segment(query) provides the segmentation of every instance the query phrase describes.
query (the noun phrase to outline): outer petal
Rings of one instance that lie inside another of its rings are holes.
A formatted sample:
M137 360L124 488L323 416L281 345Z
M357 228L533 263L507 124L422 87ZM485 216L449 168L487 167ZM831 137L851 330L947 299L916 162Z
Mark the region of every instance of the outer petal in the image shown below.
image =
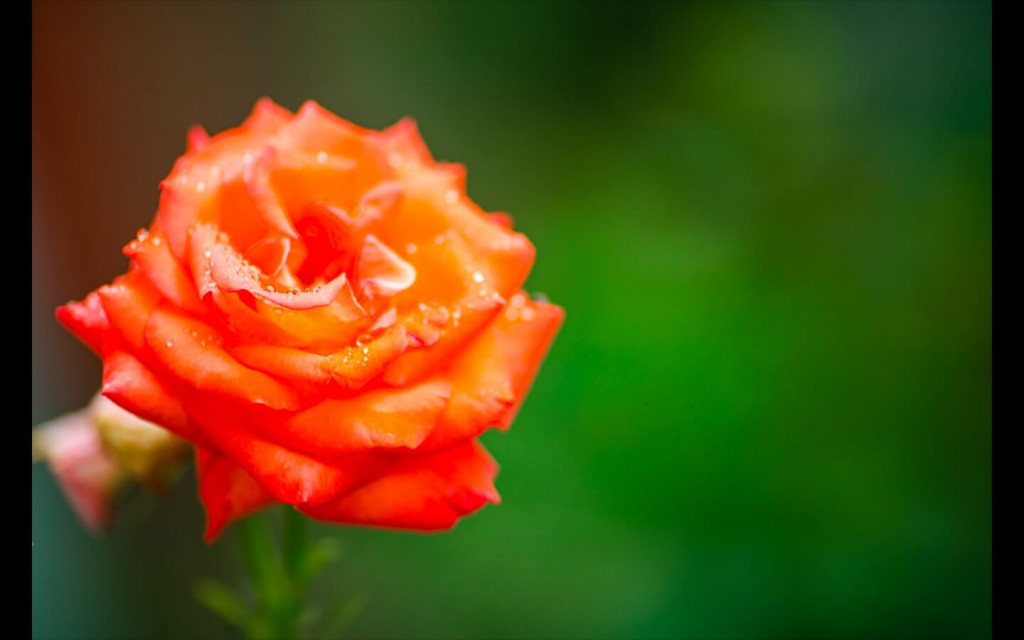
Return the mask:
M379 140L389 166L395 170L413 171L417 168L434 166L435 162L420 134L413 118L406 117L383 131L371 133Z
M106 335L110 327L98 293L94 291L87 296L82 302L70 302L56 309L56 316L59 321L78 338L97 354L101 352Z
M140 271L134 270L123 276L117 278L112 284L100 287L97 291L113 331L137 353L145 348L144 330L151 313L160 303L162 296Z
M402 461L381 477L358 488L329 503L314 507L303 507L301 511L314 518L331 522L419 530L424 531L449 529L461 517L478 509L489 502L499 503L500 497L492 484L499 468L483 447L474 441L428 456L419 456Z
M185 439L200 445L208 445L207 439L190 420L176 394L137 358L126 351L112 350L105 355L101 393L124 409L145 420L152 422Z
M443 365L488 322L525 281L533 262L535 249L526 237L492 222L477 208L463 196L448 173L436 169L409 176L405 179L405 197L386 220L370 225L370 230L389 246L403 249L417 272L416 282L393 298L401 316L424 300L446 307L454 320L445 325L436 344L429 348L405 354L390 365L385 374L386 382L399 386L423 378Z
M285 421L268 425L265 429L268 435L290 447L324 457L331 458L375 449L414 448L420 445L434 427L448 402L452 384L442 380L434 380L401 390L385 389L367 392L348 399L331 399L325 400Z
M255 403L278 409L293 409L298 407L298 398L293 390L262 373L245 367L232 357L221 345L222 337L207 324L182 314L164 303L151 314L145 330L146 342L155 357L180 383L203 393L209 393L243 403Z
M227 525L275 502L274 498L261 487L244 469L231 459L204 448L196 448L196 465L199 496L206 512L207 520L204 538L207 543L212 543Z
M314 505L326 502L379 474L388 467L388 461L373 455L357 455L335 460L327 460L297 452L282 446L250 430L249 426L254 422L252 414L234 404L216 400L206 396L193 395L186 402L186 408L219 450L236 461L269 493L282 502L295 505ZM266 417L257 420L265 423Z
M495 425L507 428L526 395L564 318L564 311L558 306L529 300L522 292L512 297L510 304L458 357L446 374L453 384L452 397L436 428L419 450L434 450L476 436L489 427Z

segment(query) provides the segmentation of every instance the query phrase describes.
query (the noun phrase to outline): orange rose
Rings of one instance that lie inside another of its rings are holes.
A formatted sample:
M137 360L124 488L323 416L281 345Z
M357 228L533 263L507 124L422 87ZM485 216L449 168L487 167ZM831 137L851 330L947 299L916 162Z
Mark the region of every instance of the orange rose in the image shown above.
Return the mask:
M124 248L132 263L128 273L56 312L61 322L103 358L103 394L133 413L195 444L200 496L207 512L207 540L213 540L227 523L275 501L289 503L313 518L331 522L425 530L449 529L459 518L499 498L492 484L498 467L475 438L489 426L509 427L565 315L557 305L533 301L520 289L532 266L535 249L526 237L512 230L509 216L482 212L465 194L463 166L434 162L411 119L382 131L364 130L307 101L295 115L264 98L241 126L210 137L198 126L189 133L188 148L164 181L155 220Z

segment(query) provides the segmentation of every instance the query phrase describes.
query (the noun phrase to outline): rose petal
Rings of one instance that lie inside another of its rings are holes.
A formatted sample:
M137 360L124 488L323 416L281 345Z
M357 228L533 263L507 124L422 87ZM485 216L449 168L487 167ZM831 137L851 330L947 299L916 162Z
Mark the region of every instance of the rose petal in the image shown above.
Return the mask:
M388 460L369 454L356 455L334 460L327 460L308 455L286 448L248 429L246 425L252 422L246 412L239 412L237 405L193 394L186 402L186 408L218 449L235 460L269 493L282 502L295 505L313 505L327 502L364 481L381 473L389 464Z
M564 318L564 311L556 305L532 301L522 292L513 297L508 307L492 321L454 361L445 376L452 382L452 398L434 431L421 447L421 451L439 449L463 440L475 437L491 426L507 427L524 399Z
M487 218L493 223L507 230L512 231L514 226L512 217L509 214L502 212L487 213Z
M93 291L84 300L77 302L70 302L57 308L55 314L58 321L97 354L101 353L106 335L110 328L109 322L101 302L99 294Z
M159 233L150 233L140 238L134 239L124 249L125 255L135 261L141 271L161 294L178 307L193 313L203 314L206 310L200 301L191 278L185 271L181 264L171 252L167 243Z
M232 355L247 366L294 383L313 385L312 393L347 391L359 389L378 376L387 364L406 350L408 343L404 326L396 326L364 344L347 347L339 351L324 355L287 347L263 344L244 344L232 349Z
M143 419L154 423L195 444L208 445L207 439L190 420L175 392L167 383L162 381L137 358L126 351L112 350L105 355L101 393L122 408Z
M216 229L208 225L199 225L192 232L191 260L193 265L193 271L200 274L197 283L199 295L204 297L216 288L231 293L243 291L286 308L294 310L306 310L329 305L339 298L348 306L358 308L358 303L354 300L344 272L326 284L316 286L308 290L279 291L260 270L242 257L234 247L218 236Z
M232 187L241 181L246 166L252 161L254 154L264 148L272 135L291 118L289 113L268 99L261 99L247 120L239 127L227 130L210 138L209 144L179 158L168 177L160 183L161 193L158 212L150 231L162 233L167 239L171 250L179 260L187 257L189 230L197 223L220 222L226 211L229 218L234 210L256 211L235 195L237 188ZM236 238L248 227L257 225L258 216L233 216L230 228Z
M265 427L267 435L293 449L305 451L317 456L331 458L375 449L416 448L428 436L447 404L452 384L442 380L434 380L400 390L385 389L367 392L348 399L327 399L282 423L274 421Z
M97 291L112 330L135 351L141 351L145 344L144 334L145 326L150 314L161 303L162 295L139 270L132 270L127 275L116 278L112 284L100 287Z
M416 269L400 257L371 234L365 238L357 266L357 280L364 293L371 298L381 296L391 297L410 287L416 279Z
M323 150L328 156L350 158L359 161L368 160L369 152L377 150L368 130L360 127L326 110L314 101L308 100L300 107L295 116L279 131L278 136L281 146L297 149L316 154ZM358 162L361 168L368 162Z
M292 118L292 113L269 98L263 96L255 104L253 110L243 123L240 128L252 134L261 135L271 135L277 131Z
M195 124L188 129L186 141L186 153L193 153L204 149L210 145L210 137L204 128L200 124Z
M286 264L291 251L292 242L290 238L276 238L272 237L264 239L249 246L244 255L244 259L254 265L270 278L274 278Z
M404 248L405 257L416 268L417 278L411 286L393 298L401 316L424 300L445 308L459 321L446 323L436 344L429 348L405 354L390 365L384 377L390 384L401 385L426 377L478 332L521 286L532 265L535 251L529 240L492 222L452 185L452 177L440 171L422 171L404 180L405 197L386 220L370 224L368 230L390 247Z
M354 222L355 226L361 230L373 222L381 219L400 203L405 192L401 182L390 180L379 183L362 195L356 208L357 214Z
M203 539L208 543L213 543L227 525L275 502L273 496L266 492L244 469L231 459L205 448L196 448L196 462L198 493L206 513L206 527Z
M472 441L429 456L419 456L402 461L382 476L326 504L301 509L306 515L328 522L422 530L441 530L451 528L459 518L476 510L489 502L497 503L501 500L493 485L498 466L480 444Z
M278 409L293 409L298 407L298 399L294 391L263 373L245 367L232 357L221 345L222 338L213 328L199 320L184 315L163 303L151 315L145 329L145 340L157 360L163 365L181 382L199 391L246 403L255 403Z
M411 172L421 167L429 167L434 166L435 162L420 134L416 123L412 118L406 117L390 127L380 132L370 132L372 136L376 137L381 145L386 162L393 171Z

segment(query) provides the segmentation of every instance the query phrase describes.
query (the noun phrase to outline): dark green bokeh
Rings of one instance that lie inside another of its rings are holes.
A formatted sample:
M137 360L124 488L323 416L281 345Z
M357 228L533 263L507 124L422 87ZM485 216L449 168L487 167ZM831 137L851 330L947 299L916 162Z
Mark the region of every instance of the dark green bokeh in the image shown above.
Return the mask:
M343 538L350 552L321 587L364 595L369 603L350 631L355 638L466 638L985 637L991 634L991 12L988 3L841 2L652 4L354 2L348 3L35 3L33 15L33 420L38 422L83 405L99 384L99 362L52 320L53 307L107 282L127 266L119 248L153 217L158 189L194 121L214 132L239 123L262 94L294 109L309 97L358 124L379 128L411 114L437 157L467 165L470 195L486 209L508 211L539 250L528 286L567 308L567 321L512 431L483 438L503 468L497 483L504 499L439 536L317 526L315 533ZM228 630L192 600L189 587L199 577L240 580L234 535L203 547L202 516L191 480L146 516L140 500L107 540L94 539L79 528L44 467L33 470L33 624L36 637L228 637Z

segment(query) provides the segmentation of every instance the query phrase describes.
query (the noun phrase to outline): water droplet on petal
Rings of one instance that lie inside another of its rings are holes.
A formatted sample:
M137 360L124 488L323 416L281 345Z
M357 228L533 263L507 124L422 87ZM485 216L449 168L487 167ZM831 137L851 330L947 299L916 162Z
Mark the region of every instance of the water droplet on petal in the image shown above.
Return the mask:
M407 254L411 255L416 253L418 249L417 245L414 243L410 243L406 246L406 250Z
M472 276L473 280L477 283L481 283L483 282L485 278L483 274L479 271L475 271Z
M199 181L196 185L196 190L201 192L205 190L206 186L206 185L205 181Z
M317 153L316 159L319 164L323 164L327 162L328 158L328 154L324 150Z
M388 156L388 164L393 167L397 167L402 164L402 156L397 152L391 152Z
M172 348L173 346L173 341L171 340L167 340L166 343L165 342L167 348Z
M455 204L459 199L459 192L455 189L451 189L446 192L446 201L450 204Z

